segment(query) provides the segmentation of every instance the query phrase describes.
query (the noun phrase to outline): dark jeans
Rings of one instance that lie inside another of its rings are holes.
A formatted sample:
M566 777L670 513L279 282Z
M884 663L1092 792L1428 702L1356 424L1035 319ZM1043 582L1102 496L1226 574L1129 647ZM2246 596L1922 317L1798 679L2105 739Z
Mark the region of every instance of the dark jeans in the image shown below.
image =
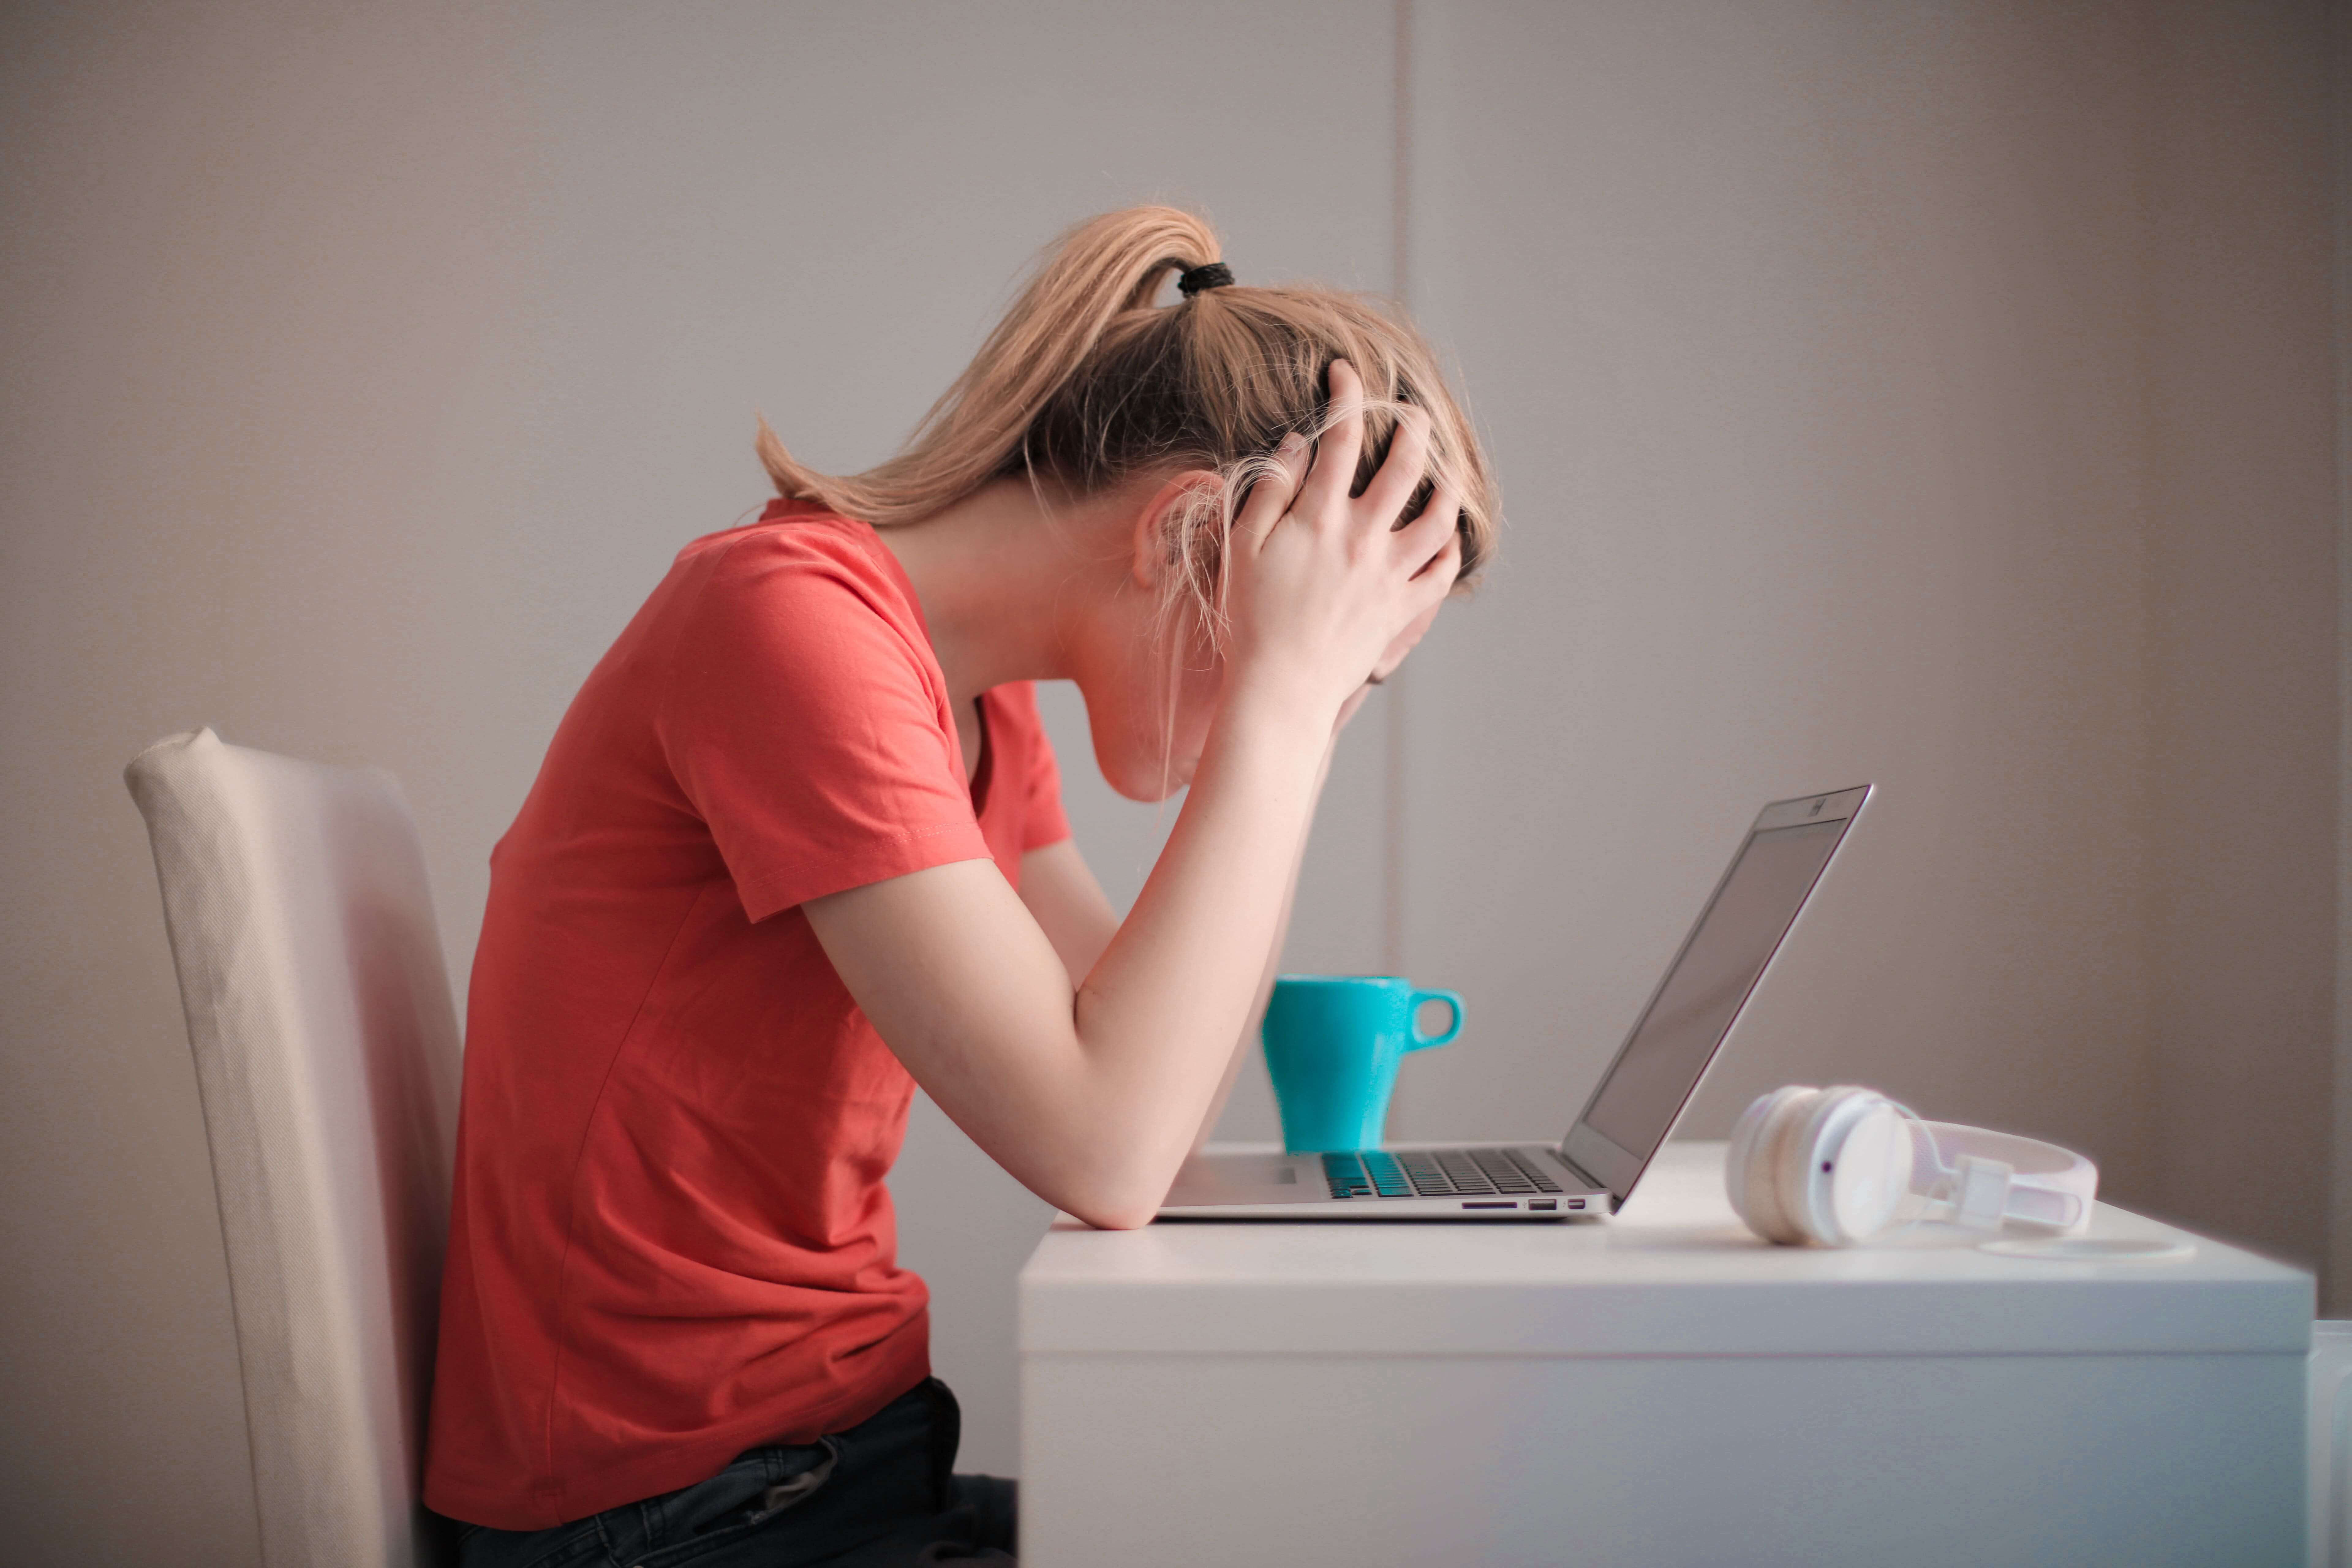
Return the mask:
M1008 1479L950 1473L960 1437L960 1407L945 1384L929 1378L861 1425L807 1445L771 1445L747 1450L709 1480L559 1526L530 1533L460 1525L460 1568L662 1568L690 1563L698 1568L890 1568L940 1563L1010 1565L1013 1545L1015 1484Z

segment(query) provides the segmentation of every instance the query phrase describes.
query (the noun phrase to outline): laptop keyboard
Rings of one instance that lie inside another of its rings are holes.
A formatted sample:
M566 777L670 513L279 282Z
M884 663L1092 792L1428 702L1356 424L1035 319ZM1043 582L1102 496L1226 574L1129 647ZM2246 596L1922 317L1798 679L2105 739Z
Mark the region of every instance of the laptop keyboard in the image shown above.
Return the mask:
M1333 1198L1532 1194L1559 1193L1562 1189L1529 1149L1474 1149L1391 1153L1381 1151L1323 1153L1320 1160Z

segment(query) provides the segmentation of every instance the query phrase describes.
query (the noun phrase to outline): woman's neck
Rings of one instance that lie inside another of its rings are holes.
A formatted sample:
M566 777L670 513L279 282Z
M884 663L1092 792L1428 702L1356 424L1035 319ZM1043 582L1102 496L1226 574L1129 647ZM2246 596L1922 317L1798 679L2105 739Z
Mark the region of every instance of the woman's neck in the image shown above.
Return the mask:
M967 713L978 694L1009 681L1066 678L1071 671L1071 640L1092 597L1116 588L1125 568L1125 542L1117 494L1046 506L1026 479L998 479L924 520L876 531L900 564L915 592L955 710Z

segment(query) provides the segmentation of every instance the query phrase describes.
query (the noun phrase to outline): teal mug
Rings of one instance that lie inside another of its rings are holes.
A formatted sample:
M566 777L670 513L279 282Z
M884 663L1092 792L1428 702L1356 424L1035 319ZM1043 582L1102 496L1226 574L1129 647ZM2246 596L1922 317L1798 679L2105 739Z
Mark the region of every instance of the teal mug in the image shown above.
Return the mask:
M1260 1028L1265 1058L1279 1109L1286 1151L1294 1154L1379 1147L1400 1063L1406 1053L1446 1045L1459 1035L1465 1016L1462 998L1450 990L1418 989L1399 976L1279 976ZM1423 1004L1443 1001L1452 1011L1451 1024L1440 1034L1423 1036L1415 1022Z

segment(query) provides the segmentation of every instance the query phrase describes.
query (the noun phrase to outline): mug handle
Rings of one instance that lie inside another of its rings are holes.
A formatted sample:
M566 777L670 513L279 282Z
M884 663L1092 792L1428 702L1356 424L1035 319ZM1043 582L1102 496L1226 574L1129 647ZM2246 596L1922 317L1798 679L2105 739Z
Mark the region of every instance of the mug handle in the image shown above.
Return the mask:
M1441 1047L1453 1041L1462 1030L1465 1016L1464 1003L1457 993L1446 989L1414 990L1409 1002L1410 1037L1406 1048L1408 1052ZM1425 1037L1420 1034L1418 1021L1421 1006L1431 1001L1444 1002L1451 1009L1452 1020L1449 1026L1439 1035Z

